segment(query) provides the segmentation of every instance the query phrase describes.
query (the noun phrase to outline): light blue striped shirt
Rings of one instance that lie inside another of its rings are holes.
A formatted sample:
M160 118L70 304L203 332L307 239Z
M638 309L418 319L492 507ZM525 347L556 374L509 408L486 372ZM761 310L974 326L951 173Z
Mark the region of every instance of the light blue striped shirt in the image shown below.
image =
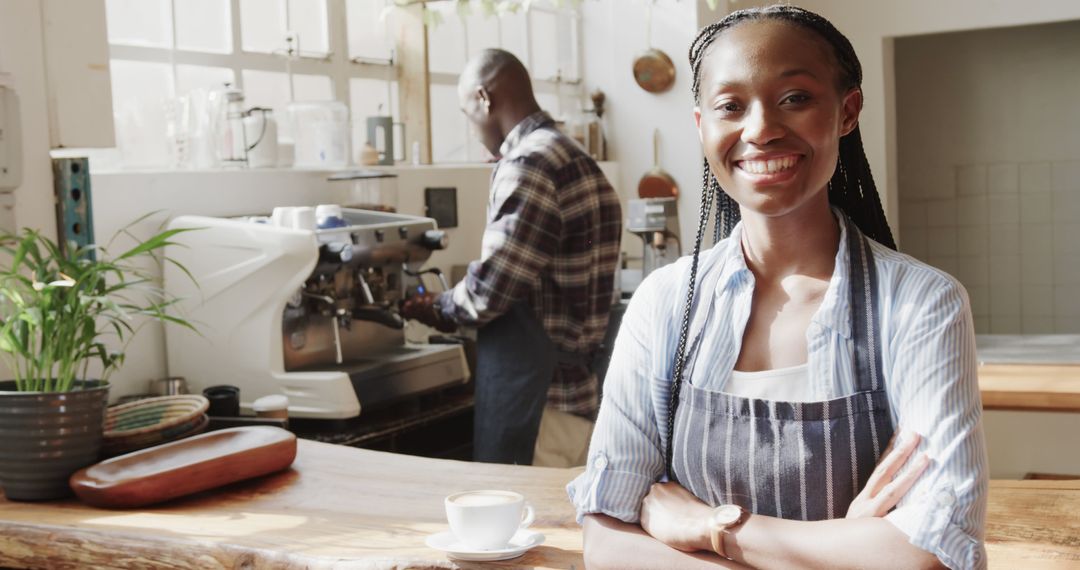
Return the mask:
M975 338L967 293L954 278L921 262L871 241L876 269L885 383L894 426L923 434L920 451L927 451L934 461L887 519L909 537L911 543L936 555L949 568L986 568L984 532L988 476L976 367ZM587 513L603 513L627 522L638 522L641 504L650 484L662 478L671 372L689 275L690 257L652 273L636 290L620 328L605 381L602 404L591 441L586 471L567 486L580 520ZM715 283L711 290L698 290L691 332L703 327L703 340L688 382L705 389L722 392L734 368L751 307L754 279L741 252L741 223L727 239L701 254L698 283ZM827 292L807 331L809 378L818 401L855 393L854 359L848 289L849 263L847 248L840 246ZM843 216L839 216L842 245L848 232ZM714 304L712 312L700 306L705 302Z

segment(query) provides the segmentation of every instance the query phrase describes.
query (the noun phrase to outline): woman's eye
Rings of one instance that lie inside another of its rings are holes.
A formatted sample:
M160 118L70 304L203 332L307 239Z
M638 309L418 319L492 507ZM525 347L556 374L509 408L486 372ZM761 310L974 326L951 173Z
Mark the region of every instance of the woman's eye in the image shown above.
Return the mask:
M721 102L716 106L716 110L725 114L729 114L736 113L740 110L740 106L735 102L727 101L729 102Z
M796 93L788 96L784 98L783 103L800 104L804 103L810 100L809 95L804 94L800 93Z

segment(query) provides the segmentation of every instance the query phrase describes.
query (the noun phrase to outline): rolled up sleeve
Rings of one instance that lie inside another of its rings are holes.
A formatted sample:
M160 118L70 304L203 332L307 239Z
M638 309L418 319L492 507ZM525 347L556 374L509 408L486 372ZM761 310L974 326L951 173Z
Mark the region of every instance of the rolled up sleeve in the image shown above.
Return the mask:
M580 523L586 514L601 513L629 523L639 522L641 503L651 484L659 479L663 471L663 456L652 403L652 391L665 389L666 384L655 381L650 373L653 357L652 344L662 326L658 317L661 311L666 271L656 271L640 285L630 302L618 333L605 382L602 402L590 445L586 470L566 487Z
M897 507L885 518L909 537L910 543L937 556L944 565L954 569L985 568L987 563L984 542L984 533L988 486L987 460L981 418L981 401L978 386L975 341L968 298L962 287L950 278L939 275L929 289L933 292L896 309L906 318L906 325L898 329L888 391L899 428L920 433L924 437L919 450L930 454L931 464Z

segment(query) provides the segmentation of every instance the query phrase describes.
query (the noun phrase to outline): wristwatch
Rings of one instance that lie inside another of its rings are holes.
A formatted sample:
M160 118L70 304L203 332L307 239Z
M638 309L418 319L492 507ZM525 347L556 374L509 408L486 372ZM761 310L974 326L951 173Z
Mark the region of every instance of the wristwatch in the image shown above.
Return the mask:
M726 553L724 546L724 535L744 522L747 518L748 512L737 504L726 504L714 508L709 518L710 538L713 551L725 559L731 559Z

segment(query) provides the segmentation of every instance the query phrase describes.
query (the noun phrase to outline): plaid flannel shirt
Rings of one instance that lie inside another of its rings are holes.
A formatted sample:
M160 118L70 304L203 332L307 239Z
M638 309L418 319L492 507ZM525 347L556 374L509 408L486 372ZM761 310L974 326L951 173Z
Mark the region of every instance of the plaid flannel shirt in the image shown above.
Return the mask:
M527 299L557 349L591 358L604 337L610 311L621 236L621 209L618 197L594 160L575 142L558 131L552 118L543 111L532 114L513 128L500 148L502 156L492 175L487 224L483 235L481 259L470 263L464 280L438 298L437 305L444 316L462 325L480 327L509 310L517 301ZM563 411L591 418L598 405L597 378L586 366L558 363L548 394L548 404Z

